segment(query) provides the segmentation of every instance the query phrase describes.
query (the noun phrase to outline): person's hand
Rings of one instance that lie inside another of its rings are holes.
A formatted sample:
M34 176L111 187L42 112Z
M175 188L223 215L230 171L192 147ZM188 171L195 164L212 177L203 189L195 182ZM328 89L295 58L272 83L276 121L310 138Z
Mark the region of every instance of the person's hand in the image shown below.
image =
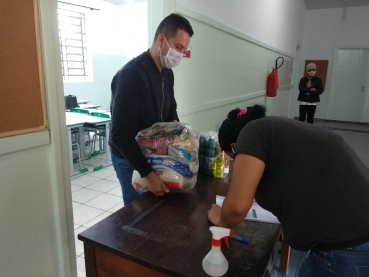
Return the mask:
M316 91L318 89L314 88L311 88L311 91Z
M212 204L212 206L210 210L208 212L208 218L214 225L221 226L219 225L220 223L221 207L215 204Z
M153 171L152 171L145 177L148 182L148 187L151 192L155 195L158 196L162 196L170 192L169 188L167 186L161 178Z

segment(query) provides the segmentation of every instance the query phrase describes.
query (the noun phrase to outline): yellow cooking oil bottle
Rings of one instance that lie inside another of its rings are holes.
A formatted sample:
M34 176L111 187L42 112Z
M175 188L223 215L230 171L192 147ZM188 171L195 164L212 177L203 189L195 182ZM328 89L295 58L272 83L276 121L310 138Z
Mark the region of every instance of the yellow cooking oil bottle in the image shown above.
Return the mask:
M224 178L225 162L225 160L224 151L221 151L220 146L218 143L217 148L217 156L216 156L214 161L215 165L215 169L214 176L217 178Z

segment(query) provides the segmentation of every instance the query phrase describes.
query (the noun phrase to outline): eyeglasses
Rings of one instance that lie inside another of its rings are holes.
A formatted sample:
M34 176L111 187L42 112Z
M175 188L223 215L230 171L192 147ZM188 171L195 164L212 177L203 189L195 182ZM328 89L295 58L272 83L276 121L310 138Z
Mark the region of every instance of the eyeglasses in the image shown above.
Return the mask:
M315 72L317 70L315 69L309 69L308 72L313 72L311 71Z

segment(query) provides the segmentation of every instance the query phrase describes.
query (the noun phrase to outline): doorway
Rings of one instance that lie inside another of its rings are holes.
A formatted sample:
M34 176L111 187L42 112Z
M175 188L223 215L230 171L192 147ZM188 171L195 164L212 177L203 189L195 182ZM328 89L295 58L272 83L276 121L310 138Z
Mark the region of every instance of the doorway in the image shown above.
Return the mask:
M334 120L356 122L364 122L364 115L367 99L369 67L369 47L356 48L350 47L337 47L335 53L335 57L333 69L333 73L331 94L328 109L328 120Z

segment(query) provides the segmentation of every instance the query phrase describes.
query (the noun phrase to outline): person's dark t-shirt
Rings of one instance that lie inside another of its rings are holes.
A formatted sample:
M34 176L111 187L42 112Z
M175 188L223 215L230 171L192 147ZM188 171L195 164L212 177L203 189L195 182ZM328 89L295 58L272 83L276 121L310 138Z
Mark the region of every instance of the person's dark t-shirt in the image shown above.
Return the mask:
M292 248L303 251L310 250L330 250L344 248L362 244L369 241L369 170L349 146L345 143L341 137L320 127L289 119L274 117L267 117L250 122L243 128L236 142L236 153L244 153L255 157L265 162L265 170L256 192L255 199L262 207L276 215L282 225L283 232L287 242Z

